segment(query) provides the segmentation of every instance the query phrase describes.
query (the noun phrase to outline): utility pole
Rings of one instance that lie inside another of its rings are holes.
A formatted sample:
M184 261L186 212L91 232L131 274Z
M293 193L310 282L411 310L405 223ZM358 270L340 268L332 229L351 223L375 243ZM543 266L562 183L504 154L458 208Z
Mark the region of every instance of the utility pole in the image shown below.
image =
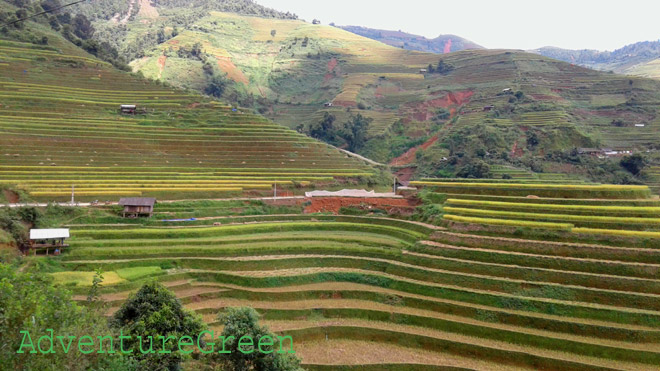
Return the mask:
M71 203L72 207L75 203L74 199L75 189L75 185L72 185Z
M274 198L277 198L277 183L274 183Z

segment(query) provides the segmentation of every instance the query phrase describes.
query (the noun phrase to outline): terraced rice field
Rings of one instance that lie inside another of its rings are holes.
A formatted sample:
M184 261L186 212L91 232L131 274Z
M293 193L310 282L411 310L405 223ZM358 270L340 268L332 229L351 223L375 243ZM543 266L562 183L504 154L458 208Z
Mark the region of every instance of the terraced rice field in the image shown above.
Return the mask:
M650 189L646 186L624 186L589 184L576 184L538 183L534 181L504 182L500 181L472 182L428 180L410 183L424 186L441 193L443 218L449 222L490 226L501 226L534 229L559 230L571 234L598 236L602 239L609 235L642 239L647 238L654 239L660 237L660 202L656 197L652 199Z
M0 41L0 60L7 60L8 66L0 71L0 182L20 187L35 198L43 200L60 200L69 198L74 185L78 196L89 199L122 196L150 195L169 198L212 197L247 191L268 191L275 183L284 188L302 187L314 183L331 183L340 178L368 177L373 172L369 167L327 145L275 124L246 110L233 109L203 97L144 81L109 68L106 64L84 56L65 54L54 48L11 42ZM147 111L145 115L123 116L116 112L121 104L136 104ZM15 60L17 54L24 60Z
M660 250L570 243L533 241L455 233L440 227L386 218L311 215L306 216L253 216L251 224L239 224L246 219L227 217L221 226L210 225L217 220L200 221L202 227L147 227L116 229L108 227L73 227L70 252L59 258L68 271L56 274L69 278L83 301L87 285L79 278L99 267L120 280L104 286L103 299L109 304L108 315L146 280L157 279L171 288L187 307L199 312L212 327L218 328L215 317L221 308L248 305L257 309L271 329L293 336L296 349L310 369L367 364L376 369L400 369L423 370L426 365L463 367L471 369L657 369L660 359ZM326 350L336 344L342 351L317 352L322 343ZM383 355L393 351L401 357Z

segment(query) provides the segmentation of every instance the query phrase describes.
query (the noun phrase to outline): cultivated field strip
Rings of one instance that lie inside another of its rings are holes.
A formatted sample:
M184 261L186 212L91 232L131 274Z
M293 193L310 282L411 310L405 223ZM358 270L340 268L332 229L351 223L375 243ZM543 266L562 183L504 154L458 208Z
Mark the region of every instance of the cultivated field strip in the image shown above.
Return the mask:
M159 198L214 198L251 191L269 193L274 184L290 189L317 184L330 184L342 178L368 178L374 173L367 165L328 146L287 128L275 124L247 110L229 107L197 95L146 81L115 70L105 63L78 55L71 55L51 47L1 41L0 56L9 65L0 71L0 176L2 183L18 187L38 200L63 200L70 197L72 186L76 186L78 198L91 200L121 196L155 196ZM143 115L121 115L118 111L121 104L136 104ZM77 78L69 78L74 71Z
M536 236L546 233L556 234L557 238L601 241L605 243L618 243L626 245L644 244L660 248L660 202L657 197L653 197L648 186L633 186L619 185L538 183L534 180L513 182L498 180L461 182L457 180L428 179L411 183L431 189L430 198L441 207L443 220L451 226L462 228L473 225L485 230L509 233L530 233Z
M492 367L570 368L653 369L660 363L660 296L659 263L644 259L649 254L630 255L628 260L618 260L604 253L593 257L573 256L568 249L555 257L541 242L526 241L519 251L490 244L488 248L472 246L467 242L480 236L465 235L467 243L432 242L444 236L457 242L463 235L407 222L380 218L359 218L347 223L325 218L310 223L277 215L278 222L264 220L255 224L213 226L199 228L73 229L72 250L61 261L73 271L91 271L98 267L128 278L126 270L137 270L132 277L104 288L110 314L144 281L155 278L167 284L186 305L214 323L216 313L224 307L247 305L255 307L276 330L292 334L306 347L327 335L329 341L367 341L373 344L391 344L459 357L476 357ZM635 248L593 245L592 251L622 253ZM649 250L650 256L660 257L660 250ZM82 301L85 286L76 288ZM173 204L169 210L184 209Z

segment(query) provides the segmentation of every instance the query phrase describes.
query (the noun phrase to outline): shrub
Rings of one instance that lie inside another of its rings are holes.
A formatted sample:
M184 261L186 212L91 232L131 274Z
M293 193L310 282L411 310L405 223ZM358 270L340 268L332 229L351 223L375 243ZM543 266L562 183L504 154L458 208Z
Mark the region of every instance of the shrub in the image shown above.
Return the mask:
M110 325L118 331L121 330L125 336L132 336L125 343L125 349L132 350L132 356L137 359L142 369L177 369L181 361L189 357L179 351L177 342L159 342L155 340L160 336L166 337L172 336L176 339L186 336L192 337L195 342L198 336L206 327L200 317L184 309L180 301L168 290L159 283L154 282L144 285L137 293L132 294L129 298L113 316ZM137 336L141 337L153 336L153 349L157 352L170 352L165 354L161 353L152 353L144 354L140 352L140 342Z

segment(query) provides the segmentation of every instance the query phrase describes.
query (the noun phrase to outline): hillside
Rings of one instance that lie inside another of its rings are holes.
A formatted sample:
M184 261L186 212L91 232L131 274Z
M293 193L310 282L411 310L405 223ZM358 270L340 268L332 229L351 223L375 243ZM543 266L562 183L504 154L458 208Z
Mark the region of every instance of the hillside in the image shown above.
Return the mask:
M222 329L216 314L229 307L250 306L258 310L264 323L279 334L293 336L295 351L307 370L350 369L420 371L453 368L480 370L520 369L600 370L604 369L657 370L660 359L659 339L660 311L658 275L660 236L657 214L660 203L646 187L530 182L488 183L430 179L414 185L425 188L428 214L440 226L373 215L230 215L237 210L250 210L242 201L207 201L158 204L155 213L176 218L210 215L197 221L162 222L158 220L132 221L121 229L112 226L121 221L112 207L72 210L67 216L81 224L72 225L71 251L50 261L54 281L75 291L74 299L84 303L95 269L103 269L105 280L99 297L107 304L106 315L111 315L143 284L155 279L167 286L186 307L198 313L216 333Z
M481 46L468 40L455 35L441 35L433 39L429 39L423 36L398 31L375 29L359 26L336 26L342 29L392 46L409 50L413 50L425 52L445 54L446 53L469 49L484 49Z
M438 55L395 48L339 29L290 20L198 11L175 36L168 17L191 15L186 7L167 10L143 1L127 3L127 22L115 56L80 14L39 19L0 32L0 365L9 370L168 370L267 369L273 371L575 370L660 370L660 200L647 185L596 183L593 179L660 182L657 157L660 81L603 73L529 53L501 50L471 50ZM223 323L229 308L255 308L261 324L290 341L302 367L261 359L253 348L227 355L224 342L243 343L247 326ZM390 162L402 179L415 175L410 187L382 197L263 197L274 192L299 195L308 189L392 187L389 174L311 136ZM125 195L158 197L151 217L126 218L122 207L111 203L56 204L45 201L68 200L73 186L78 200L114 200ZM31 229L67 228L70 237L62 242L29 238ZM138 72L129 73L97 58L92 51L121 67L120 54L146 53L131 62ZM152 49L135 50L151 31L164 40ZM24 11L0 2L0 18L6 20ZM23 347L25 330L36 340L37 355ZM44 354L42 343L51 336L58 354ZM124 333L141 336L131 342L129 354L124 351ZM122 104L137 104L134 115L117 112ZM645 157L621 157L614 149L633 150ZM91 6L122 5L121 1L87 3ZM68 352L65 337L79 342ZM38 204L4 205L29 200L43 201ZM115 27L111 10L106 31ZM262 111L284 126L254 112ZM236 0L219 5L254 3Z
M467 50L440 55L396 48L334 27L293 20L254 17L216 11L196 13L194 19L184 24L180 22L191 9L158 7L158 17L139 15L120 28L127 36L119 41L120 52L127 53L144 46L144 40L154 40L152 46L144 48L143 56L132 61L131 67L149 77L183 87L210 92L208 84L224 76L226 83L223 98L258 110L276 122L364 155L376 161L413 169L417 174L431 176L463 174L477 176L490 176L482 164L512 166L537 172L567 172L606 182L631 182L630 176L614 160L572 156L577 147L612 148L623 151L642 151L655 148L660 82L599 72L525 52L501 50ZM97 27L111 27L107 22ZM155 34L162 34L160 44ZM320 123L328 118L325 127Z
M613 71L617 73L633 75L652 78L660 78L660 70L658 67L658 59L660 59L660 41L646 41L627 45L613 51L583 50L572 50L550 47L546 47L531 51L533 52L553 58L591 68L604 71Z
M272 195L273 184L278 184L280 193L319 184L331 187L338 183L367 181L375 172L373 168L325 144L285 128L247 110L235 108L190 92L155 83L118 70L86 53L58 35L37 24L32 24L23 32L48 36L47 46L0 39L0 159L1 185L17 188L19 195L38 200L70 200L72 186L76 186L76 200L113 199L122 196L155 196L159 198L210 198L241 194ZM121 104L137 104L137 115L122 115L118 111Z

